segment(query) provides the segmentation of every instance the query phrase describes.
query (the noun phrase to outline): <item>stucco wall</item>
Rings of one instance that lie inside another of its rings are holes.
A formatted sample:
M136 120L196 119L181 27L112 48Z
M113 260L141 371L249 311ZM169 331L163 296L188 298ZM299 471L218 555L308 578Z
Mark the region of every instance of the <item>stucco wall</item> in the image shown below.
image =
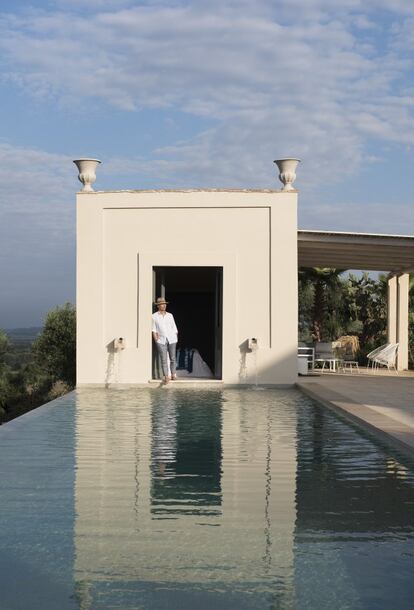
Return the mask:
M258 337L257 363L259 383L288 384L296 380L297 311L297 193L258 191L133 191L115 192L79 193L77 199L78 247L77 300L78 322L78 385L115 381L122 383L146 383L151 377L151 329L153 266L210 266L223 267L223 381L227 383L252 383L255 379L255 358L253 354L246 354L247 377L241 374L241 355L239 347L248 337ZM106 347L114 338L125 337L127 346L116 363Z

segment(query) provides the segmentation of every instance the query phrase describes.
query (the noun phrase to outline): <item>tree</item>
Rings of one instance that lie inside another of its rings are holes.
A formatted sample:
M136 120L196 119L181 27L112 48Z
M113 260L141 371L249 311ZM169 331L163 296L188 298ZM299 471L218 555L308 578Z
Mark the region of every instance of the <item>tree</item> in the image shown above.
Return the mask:
M340 276L344 271L332 268L307 268L299 270L299 294L305 296L305 302L304 306L311 318L309 321L309 330L313 340L318 342L333 339L342 332L341 304L342 284ZM313 295L313 299L310 298L310 286L312 287ZM300 322L302 316L300 312Z
M9 339L5 332L0 329L0 422L4 416L5 410L6 402L10 392L10 372L6 362L6 357L10 349L10 344Z
M345 281L344 300L343 304L345 316L354 323L356 332L359 337L362 350L366 353L386 340L387 306L387 281L388 277L381 274L377 280L372 279L366 271L359 278L351 273Z
M6 333L1 329L0 330L0 367L4 366L6 356L10 350L10 342L8 337Z
M43 330L32 346L36 364L50 376L53 382L62 381L72 387L76 384L76 311L74 306L67 302L65 305L53 309L48 312Z
M312 316L314 297L314 287L306 275L303 271L299 271L298 294L298 317L299 339L308 343L313 342L312 331Z

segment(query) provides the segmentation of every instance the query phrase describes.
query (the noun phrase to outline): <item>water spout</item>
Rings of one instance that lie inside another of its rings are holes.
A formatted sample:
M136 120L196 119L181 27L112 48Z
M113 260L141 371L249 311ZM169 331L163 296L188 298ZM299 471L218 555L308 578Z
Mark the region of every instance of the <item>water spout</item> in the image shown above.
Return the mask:
M252 338L248 340L248 348L253 355L254 377L255 375L255 388L259 387L258 386L258 366L257 359L258 343L257 338Z

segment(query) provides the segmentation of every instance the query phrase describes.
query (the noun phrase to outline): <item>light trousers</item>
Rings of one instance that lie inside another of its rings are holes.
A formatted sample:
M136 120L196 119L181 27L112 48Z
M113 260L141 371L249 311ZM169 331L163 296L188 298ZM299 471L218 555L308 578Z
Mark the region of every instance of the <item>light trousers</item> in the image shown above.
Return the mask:
M161 344L157 342L156 344L158 353L160 357L163 376L166 377L168 376L168 366L167 353L169 354L171 375L175 376L176 372L176 349L177 343L171 343Z

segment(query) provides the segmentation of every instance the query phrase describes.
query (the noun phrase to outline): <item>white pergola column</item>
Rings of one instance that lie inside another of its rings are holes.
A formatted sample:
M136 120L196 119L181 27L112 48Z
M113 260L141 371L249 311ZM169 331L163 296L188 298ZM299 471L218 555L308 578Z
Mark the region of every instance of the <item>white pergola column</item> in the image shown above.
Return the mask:
M397 370L408 370L408 331L409 309L409 274L402 274L399 276L394 276L389 279L388 284L388 321L387 332L388 342L394 343L398 341L399 345L397 363Z
M392 276L388 281L387 306L387 341L390 343L397 343L397 313L398 287L397 276Z
M408 368L409 331L409 274L403 274L398 277L398 295L397 328L397 340L399 343L397 370L407 370Z

